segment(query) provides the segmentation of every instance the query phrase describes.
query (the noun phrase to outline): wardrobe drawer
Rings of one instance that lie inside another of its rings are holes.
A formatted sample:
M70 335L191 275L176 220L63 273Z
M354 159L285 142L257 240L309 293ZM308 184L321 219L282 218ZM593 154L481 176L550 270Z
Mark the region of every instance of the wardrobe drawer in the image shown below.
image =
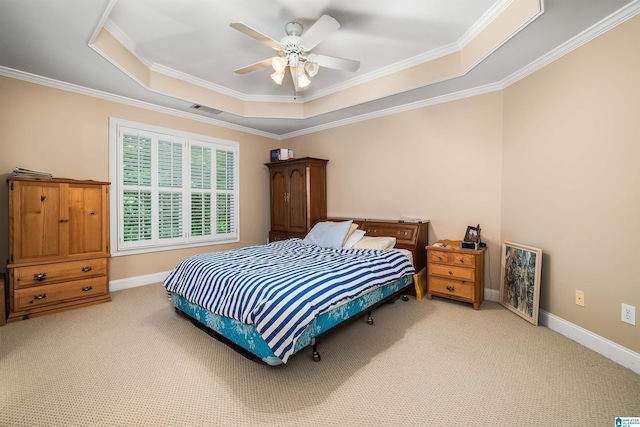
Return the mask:
M74 300L108 293L108 280L106 276L47 285L14 290L14 311L21 310L58 303L67 300Z
M471 268L453 266L449 265L445 265L431 264L428 269L428 275L436 275L450 278L455 279L474 281L475 279L475 270Z
M474 299L474 294L475 286L473 282L467 282L455 280L449 280L432 276L428 278L428 286L429 292L439 294L472 300Z
M99 258L86 260L51 264L44 264L35 266L19 267L13 269L14 288L18 289L33 286L38 286L46 284L98 276L103 276L107 274L107 258Z

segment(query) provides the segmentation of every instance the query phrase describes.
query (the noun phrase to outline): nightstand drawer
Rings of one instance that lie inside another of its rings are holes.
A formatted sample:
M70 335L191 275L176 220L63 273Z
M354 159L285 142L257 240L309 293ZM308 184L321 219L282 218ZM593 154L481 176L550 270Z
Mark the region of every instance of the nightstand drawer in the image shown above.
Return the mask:
M106 276L88 279L75 281L27 288L16 290L14 296L15 305L14 310L24 310L32 308L61 302L67 300L79 299L97 295L106 294L108 289L108 281Z
M452 253L451 256L451 265L460 266L464 266L473 268L475 265L476 256L472 254Z
M433 264L428 266L428 275L436 275L454 279L466 280L470 281L474 281L475 277L475 270L471 268L451 266L452 265L441 265Z
M439 294L445 294L451 296L467 299L473 299L475 286L473 282L467 282L455 280L449 280L431 276L428 280L428 288L429 292Z
M14 288L18 289L33 286L37 286L70 280L81 279L98 276L105 276L107 273L107 258L99 258L80 261L76 261L50 264L43 264L35 266L21 267L13 269Z
M449 263L449 253L440 251L436 251L432 250L428 252L428 262L443 263Z

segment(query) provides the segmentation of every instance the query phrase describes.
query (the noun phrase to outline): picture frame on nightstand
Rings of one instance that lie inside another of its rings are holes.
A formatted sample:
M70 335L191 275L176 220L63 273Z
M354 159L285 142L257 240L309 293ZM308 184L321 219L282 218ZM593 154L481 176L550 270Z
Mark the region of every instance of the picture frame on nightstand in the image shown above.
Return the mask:
M500 280L500 304L526 320L537 326L539 306L542 253L541 249L506 241L502 245L501 273Z
M466 242L470 242L478 244L480 243L480 232L481 230L478 225L478 227L468 226L463 241Z

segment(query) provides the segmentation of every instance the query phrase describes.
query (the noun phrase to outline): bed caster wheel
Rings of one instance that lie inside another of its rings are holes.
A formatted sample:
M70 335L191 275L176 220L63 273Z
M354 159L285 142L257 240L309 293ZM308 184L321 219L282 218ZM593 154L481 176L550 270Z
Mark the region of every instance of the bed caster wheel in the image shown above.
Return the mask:
M402 295L402 301L406 301L405 302L409 300L408 296L406 295Z
M368 317L367 319L367 323L370 325L373 325L374 323L373 319L372 317Z
M316 351L314 351L313 354L313 358L314 362L319 362L321 360L320 357L319 353Z

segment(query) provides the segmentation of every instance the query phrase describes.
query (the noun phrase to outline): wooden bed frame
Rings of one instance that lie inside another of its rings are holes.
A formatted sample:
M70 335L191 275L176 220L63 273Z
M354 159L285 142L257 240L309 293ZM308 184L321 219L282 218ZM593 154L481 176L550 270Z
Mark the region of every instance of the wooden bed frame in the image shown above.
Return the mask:
M365 231L367 236L387 236L396 238L396 248L405 249L411 251L413 256L415 271L419 272L426 267L426 252L425 248L428 244L428 221L424 222L413 222L386 220L370 219L327 218L327 221L342 221L351 220L358 225L360 229Z

